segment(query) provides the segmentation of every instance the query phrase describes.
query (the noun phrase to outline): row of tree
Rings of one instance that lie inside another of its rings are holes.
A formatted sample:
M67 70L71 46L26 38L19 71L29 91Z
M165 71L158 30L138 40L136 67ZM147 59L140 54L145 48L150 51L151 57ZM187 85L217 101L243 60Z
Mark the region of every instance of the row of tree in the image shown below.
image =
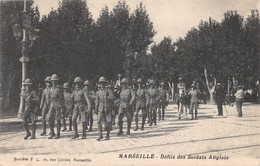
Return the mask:
M226 12L224 19L220 23L210 18L209 21L201 21L198 27L190 30L185 37L173 42L169 37L163 39L160 43L152 45L150 53L146 53L149 46L153 41L153 38L156 33L150 20L149 15L141 2L132 13L125 1L119 1L111 11L105 6L101 12L97 20L93 19L85 0L62 0L57 10L52 10L48 15L44 16L40 20L40 14L37 7L33 8L33 1L27 2L27 10L31 13L33 20L34 28L38 29L37 34L38 38L30 49L30 60L28 68L29 75L35 83L43 83L44 78L54 73L58 74L61 79L61 83L66 82L72 83L74 77L79 76L96 82L100 76L106 76L107 79L115 80L118 73L126 74L126 76L132 80L141 77L144 79L153 78L159 81L173 82L176 83L179 76L183 76L186 82L190 83L194 80L200 82L201 88L206 87L204 70L210 74L209 79L216 78L218 82L224 82L229 78L233 77L242 83L246 83L259 80L258 63L258 49L259 15L258 11L253 10L251 14L246 20L234 11ZM21 54L20 44L13 38L12 27L13 24L22 21L19 18L23 9L23 3L19 1L1 1L1 44L0 42L1 68L0 78L1 84L1 96L3 97L6 109L13 105L15 109L19 103L19 97L21 81L21 63L18 61Z

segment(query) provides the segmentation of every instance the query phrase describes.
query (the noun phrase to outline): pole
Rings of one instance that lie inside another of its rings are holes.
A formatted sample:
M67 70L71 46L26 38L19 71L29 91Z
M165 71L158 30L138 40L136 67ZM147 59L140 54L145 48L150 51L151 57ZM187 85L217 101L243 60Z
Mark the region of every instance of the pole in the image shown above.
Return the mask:
M23 83L27 77L27 62L29 61L28 56L28 48L29 44L28 39L28 32L26 28L24 26L23 29L23 39L21 43L22 43L22 58L20 60L22 63L22 81L20 99L20 103L18 112L17 117L17 118L21 118L24 105L23 94L24 96L25 90L25 86L24 88ZM23 13L26 13L26 0L24 0L24 9Z

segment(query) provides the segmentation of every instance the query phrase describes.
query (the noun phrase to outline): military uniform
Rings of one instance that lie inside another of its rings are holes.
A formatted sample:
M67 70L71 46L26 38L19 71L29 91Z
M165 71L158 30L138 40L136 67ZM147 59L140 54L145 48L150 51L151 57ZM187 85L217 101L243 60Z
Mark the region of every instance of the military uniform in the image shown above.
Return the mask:
M63 95L64 95L63 112L64 117L63 120L63 129L64 127L63 131L67 130L66 129L66 119L64 118L69 118L69 127L68 131L72 131L72 114L73 109L72 98L72 94L69 89L71 88L69 87L68 83L65 83L63 87L64 89Z
M23 125L26 131L26 136L23 138L26 139L31 136L31 139L35 139L36 127L37 110L37 106L38 104L39 98L36 92L37 91L32 91L28 90L30 91L25 91L23 95L23 99L25 104L23 110L22 115ZM26 79L24 83L24 86L31 86L32 84L31 80L30 79ZM28 126L30 119L32 122L32 135L29 131L29 127Z
M164 120L165 110L165 109L167 106L169 102L169 94L167 90L163 88L164 85L165 87L165 85L162 81L161 85L162 87L160 88L159 89L159 101L158 105L159 111L159 120L162 120L160 119ZM162 113L162 118L161 116Z
M131 107L135 99L135 95L132 89L128 87L126 86L128 85L123 85L121 91L120 96L119 113L119 131L118 135L124 134L123 133L123 118L126 114L127 120L127 133L129 136L130 132L131 124L133 115L133 111L132 111ZM127 84L127 82L128 82L126 78L123 78L121 84Z
M102 138L103 140L102 127L102 121L105 121L105 130L107 131L106 138L104 139L109 140L110 138L110 132L112 129L112 105L115 98L111 89L107 88L104 87L104 84L102 88L102 85L101 87L96 93L96 104L95 109L96 113L98 116L98 120L97 122L98 126L99 136L97 140L100 141ZM102 83L106 83L106 81L104 77L101 77L99 80L99 84Z
M91 110L91 106L89 98L85 89L78 87L73 92L72 99L74 106L73 114L72 117L72 121L75 134L73 138L72 136L72 139L78 138L80 136L78 135L77 122L78 120L82 122L83 130L82 139L85 139L86 137L86 107L87 105L87 110ZM82 83L82 81L80 77L76 77L74 81L75 85L77 83Z
M152 126L152 124L156 125L156 113L158 101L158 88L157 90L154 86L155 83L154 80L150 80L150 87L147 91L147 104L150 117L150 121L149 126Z
M193 107L195 110L195 120L197 117L198 101L199 100L198 97L201 93L198 89L193 89L191 90L190 90L189 94L191 97L190 106L190 110L192 117L192 119L194 119L193 112ZM196 85L194 84L190 85L194 88L196 88Z
M144 124L147 116L146 101L147 96L146 96L147 94L146 89L142 88L142 85L140 85L136 91L135 95L136 99L135 98L136 104L135 110L136 109L134 116L135 118L136 128L133 130L137 131L135 130L139 129L138 124L138 114L141 109L142 111L142 123L141 130L144 130ZM136 81L140 84L142 83L142 79L140 78Z
M220 84L217 84L216 93L216 100L218 112L218 116L223 116L223 103L225 99L225 92L223 88L222 88Z
M47 119L48 117L51 133L49 139L53 138L55 135L54 129L55 123L55 119L57 122L57 136L54 138L59 139L60 137L61 122L62 116L62 110L63 94L61 90L58 86L53 85L53 86L50 90L50 106ZM58 76L54 74L51 78L52 81L58 81Z
M93 121L93 111L95 108L95 100L96 98L94 90L92 90L89 88L87 87L90 86L90 82L88 80L84 82L85 88L84 88L86 91L90 101L90 106L91 104L90 108L91 108L89 111L87 106L85 107L86 111L86 117L87 125L89 125L89 130L87 131L92 131Z
M40 108L42 111L42 117L43 131L40 135L42 136L46 134L46 116L49 110L50 106L50 91L51 87L47 85L45 89L43 90L41 99ZM47 76L49 77L46 77L45 82L49 82L50 84L51 80L51 77Z

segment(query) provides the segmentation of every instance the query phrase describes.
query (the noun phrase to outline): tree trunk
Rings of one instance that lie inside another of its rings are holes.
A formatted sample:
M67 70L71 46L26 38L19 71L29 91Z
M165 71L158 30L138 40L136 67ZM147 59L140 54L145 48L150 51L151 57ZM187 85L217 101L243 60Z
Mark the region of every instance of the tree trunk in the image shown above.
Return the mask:
M214 83L212 87L210 87L208 79L208 76L206 67L204 65L204 73L206 81L206 83L208 90L210 94L210 103L213 104L214 104L214 94L213 96L215 89L216 84L216 80L214 77Z

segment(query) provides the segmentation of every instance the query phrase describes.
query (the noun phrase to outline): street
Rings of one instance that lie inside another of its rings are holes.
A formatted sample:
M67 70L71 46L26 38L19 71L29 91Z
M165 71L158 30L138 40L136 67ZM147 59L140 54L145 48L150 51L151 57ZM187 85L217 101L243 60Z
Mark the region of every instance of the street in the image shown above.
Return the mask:
M189 155L193 158L207 156L218 156L219 160L226 158L230 159L239 158L250 158L259 160L260 148L260 131L259 120L260 114L259 109L259 105L246 103L243 106L243 118L238 118L235 107L226 106L230 116L226 116L226 111L224 110L224 117L220 117L216 116L217 112L216 105L208 105L200 104L198 111L198 120L191 120L187 119L177 120L176 104L169 105L166 111L166 119L158 122L157 126L150 126L146 123L144 131L139 130L135 131L131 130L131 136L125 136L126 125L124 120L124 135L120 137L115 134L118 132L118 126L114 126L111 135L111 140L105 141L96 141L98 134L96 122L97 117L95 115L94 132L87 132L87 140L78 139L74 140L69 138L73 136L73 132L62 132L60 140L51 139L47 139L48 136L40 136L41 128L42 127L39 121L37 125L36 140L23 140L25 133L22 127L13 127L0 134L0 150L1 156L6 155L24 155L55 156L59 155L74 156L79 156L87 154L96 154L100 155L113 154L121 155L138 154L154 154L160 157L171 158L171 155L180 155L185 156ZM81 133L81 125L78 125ZM134 123L132 123L132 130L134 127Z

